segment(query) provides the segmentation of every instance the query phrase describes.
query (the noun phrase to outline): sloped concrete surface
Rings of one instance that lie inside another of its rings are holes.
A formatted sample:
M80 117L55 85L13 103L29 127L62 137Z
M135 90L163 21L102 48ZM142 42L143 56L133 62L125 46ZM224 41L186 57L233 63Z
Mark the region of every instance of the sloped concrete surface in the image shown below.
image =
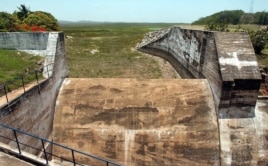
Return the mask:
M126 165L219 165L220 161L219 134L215 109L212 95L207 80L147 80L125 79L79 79L69 78L64 81L63 86L58 97L54 119L53 136L54 141L80 150L94 155L101 156ZM99 165L100 163L78 156L79 160L92 165ZM64 152L54 147L54 152L65 157L70 156Z
M43 138L48 139L51 133L54 114L55 104L56 98L62 82L64 77L66 77L67 73L64 42L64 34L61 32L50 32L44 33L33 33L32 35L36 36L36 37L40 36L40 42L44 39L42 36L46 36L45 40L46 39L53 40L48 42L43 40L44 44L50 43L54 47L49 49L53 49L50 55L55 52L54 59L53 74L47 79L43 81L39 79L39 85L36 84L28 88L29 85L26 85L26 89L25 94L22 88L15 91L8 94L8 98L10 99L8 104L6 104L5 96L0 99L0 104L5 104L0 106L0 119L1 123L10 126L14 128L18 128L23 131L29 133L36 135ZM12 38L12 34L14 39L20 35L20 39L25 39L25 41L21 40L21 44L26 46L19 47L18 49L29 49L36 46L35 39L34 37L30 38L31 37L26 38L25 35L28 36L28 33L1 33L0 37L8 35ZM41 141L37 141L29 137L20 137L20 142L25 144L30 145L38 149L42 147ZM26 146L21 146L21 150L24 150L28 152L36 155L38 151L34 149L27 148ZM0 132L2 137L3 136L12 138L13 137L12 133L6 131L1 129ZM14 145L16 144L6 139L0 138L0 141L7 144ZM42 45L42 48L46 48L48 45ZM5 45L1 45L2 48L6 48ZM13 41L6 41L7 44ZM17 49L15 44L13 49ZM29 45L29 48L25 47Z
M261 78L253 47L248 34L246 33L215 32L207 31L201 31L186 29L182 29L178 27L171 27L173 28L163 29L154 33L149 33L144 38L137 46L138 51L147 53L167 59L174 67L183 78L206 78L211 86L219 118L250 118L254 117L254 111L258 95L261 82Z
M219 124L221 143L221 152L222 164L223 166L228 165L250 165L254 166L257 165L264 166L268 165L268 100L266 99L260 100L260 98L257 102L255 110L255 118L224 119L219 119Z

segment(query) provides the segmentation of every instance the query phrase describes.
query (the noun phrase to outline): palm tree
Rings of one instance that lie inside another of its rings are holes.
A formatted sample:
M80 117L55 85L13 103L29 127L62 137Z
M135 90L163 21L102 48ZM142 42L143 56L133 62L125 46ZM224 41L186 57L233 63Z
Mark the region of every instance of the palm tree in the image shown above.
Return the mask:
M29 8L28 8L23 4L22 4L18 7L17 7L19 11L17 13L18 18L22 21L26 18L28 17L28 16L31 12Z

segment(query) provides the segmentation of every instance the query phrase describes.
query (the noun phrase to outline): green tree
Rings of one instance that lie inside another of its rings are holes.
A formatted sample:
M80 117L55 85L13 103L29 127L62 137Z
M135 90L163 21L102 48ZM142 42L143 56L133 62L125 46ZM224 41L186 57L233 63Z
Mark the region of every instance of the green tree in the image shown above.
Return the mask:
M245 13L241 16L240 20L240 24L253 24L255 19L254 18L254 14L249 13Z
M15 31L15 27L16 21L12 15L6 12L0 12L0 31Z
M261 25L267 25L268 23L268 12L258 12L256 13L255 14L255 23Z
M19 11L16 12L17 16L19 19L19 20L23 21L24 19L28 17L28 16L31 12L29 8L28 8L23 4L21 4L18 8Z
M245 13L241 10L232 10L230 11L222 11L211 15L206 17L201 18L198 20L192 23L193 24L197 24L206 25L211 23L222 24L232 24L236 25L240 23L240 20L241 16Z
M24 19L23 23L24 23L30 26L42 26L48 30L55 30L55 31L59 30L59 26L57 20L49 13L41 11L35 11L37 12L32 12L28 17Z

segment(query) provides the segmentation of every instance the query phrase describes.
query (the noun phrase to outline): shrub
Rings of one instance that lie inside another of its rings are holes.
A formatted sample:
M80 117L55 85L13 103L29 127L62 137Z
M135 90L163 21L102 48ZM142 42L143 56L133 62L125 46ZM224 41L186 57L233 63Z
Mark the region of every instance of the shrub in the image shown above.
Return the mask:
M24 23L28 25L33 27L36 26L45 28L45 29L50 31L50 30L54 31L53 30L57 31L59 28L57 21L51 14L44 12L40 11L36 11L36 12L31 13L28 17L23 20L23 24Z
M249 32L251 39L252 45L253 43L254 50L256 54L261 54L261 52L265 47L268 43L268 27L265 29L261 29L255 32L251 31Z
M206 25L206 29L212 31L229 32L227 31L229 31L228 26L227 24L221 23L208 23L210 24Z
M15 31L15 25L16 21L11 14L4 12L0 12L0 31Z
M47 31L45 27L41 26L30 26L26 24L18 25L20 24L16 25L16 30L19 31L25 32L26 31L38 32L39 31L44 32L42 31Z

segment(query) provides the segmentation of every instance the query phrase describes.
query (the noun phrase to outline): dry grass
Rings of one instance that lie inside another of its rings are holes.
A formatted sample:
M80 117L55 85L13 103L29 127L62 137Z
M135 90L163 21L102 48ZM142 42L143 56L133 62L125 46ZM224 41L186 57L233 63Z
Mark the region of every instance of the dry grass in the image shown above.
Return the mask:
M66 26L62 27L66 37L66 48L69 72L69 77L76 78L100 77L105 78L162 78L163 76L161 69L157 61L153 58L145 55L135 50L135 47L138 42L143 39L144 34L154 29L158 29L170 26L170 24L99 24L101 25Z

